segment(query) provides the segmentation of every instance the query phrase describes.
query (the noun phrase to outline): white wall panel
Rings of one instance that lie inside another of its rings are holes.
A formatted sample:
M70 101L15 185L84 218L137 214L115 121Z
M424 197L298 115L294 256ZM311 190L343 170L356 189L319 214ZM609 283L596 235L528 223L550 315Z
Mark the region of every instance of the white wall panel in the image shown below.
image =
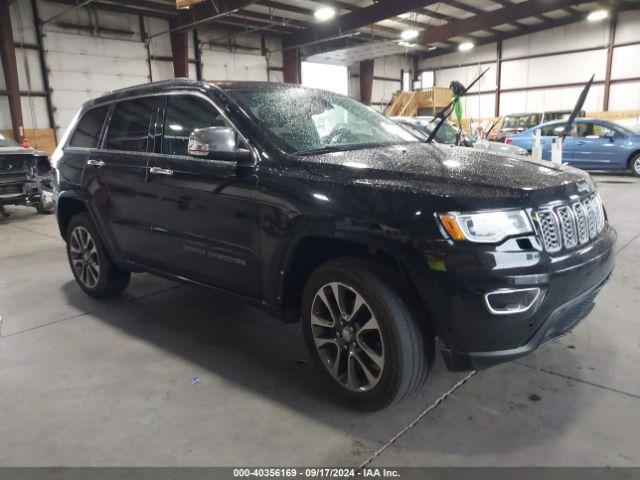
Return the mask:
M271 70L269 74L269 81L271 82L280 83L284 82L283 73L282 71L275 71Z
M172 53L171 48L170 34L164 34L153 38L150 42L150 52L152 56L162 56L171 57ZM149 37L169 30L169 22L165 20L161 19L146 17L145 20L145 28Z
M516 113L571 109L573 108L583 87L567 87L565 88L554 88L513 92L502 92L500 102L500 115ZM601 110L603 102L604 88L602 85L596 85L591 88L583 107L585 111L597 111Z
M10 7L13 34L15 43L18 44L21 42L33 44L37 44L37 38L35 24L33 20L32 9L30 0L17 0Z
M228 80L267 81L267 63L265 57L260 55L256 55L206 50L202 52L203 72L203 78L208 81L221 81Z
M640 41L640 10L633 11L625 11L618 16L616 31L616 36L615 43L619 44L637 41Z
M608 42L608 22L579 22L565 26L546 30L527 35L503 41L503 58L507 59L531 55L535 55L560 51L605 46Z
M610 91L609 109L612 111L636 110L640 110L640 84L639 80L634 82L624 82L612 84Z
M612 70L612 78L615 79L636 78L640 77L640 45L628 45L630 46L619 47L615 48L613 53ZM640 31L640 26L638 28Z
M41 92L45 90L40 64L38 51L34 50L20 49L16 49L16 58L18 73L20 89L26 91L28 90Z
M595 80L603 80L605 75L606 57L607 53L605 49L593 51L536 58L502 62L501 88L506 89L582 82L586 82L595 72Z
M495 94L483 94L481 95L472 95L467 97L463 97L462 101L463 113L463 117L468 119L472 118L476 119L481 118L489 118L494 116L495 110Z
M489 68L489 71L472 87L471 92L485 91L490 90L495 90L496 86L496 64L484 64L482 65L475 65L466 67L452 68L438 70L435 76L436 80L436 86L441 87L449 87L451 81L455 80L460 82L466 86L475 80L485 69Z
M9 130L13 128L12 126L10 113L9 106L9 102L8 97L4 96L0 96L0 130Z
M396 55L384 57L375 59L374 68L374 76L389 78L397 78L400 83L401 70L412 70L413 66L412 61L407 57Z
M85 100L97 97L108 91L148 82L148 70L146 49L142 42L85 36L56 32L49 32L46 37L45 44L47 64L50 71L50 85L53 91L52 100L55 110L55 119L59 136Z
M378 80L374 79L372 87L372 103L377 104L377 103L386 104L392 100L393 94L401 88L401 83L399 82Z
M474 48L473 50L465 52L456 52L420 61L417 66L419 70L436 68L456 65L495 61L497 57L496 43L492 43Z
M21 103L24 127L30 129L38 129L49 128L49 121L47 112L46 101L45 97L33 97L21 96Z

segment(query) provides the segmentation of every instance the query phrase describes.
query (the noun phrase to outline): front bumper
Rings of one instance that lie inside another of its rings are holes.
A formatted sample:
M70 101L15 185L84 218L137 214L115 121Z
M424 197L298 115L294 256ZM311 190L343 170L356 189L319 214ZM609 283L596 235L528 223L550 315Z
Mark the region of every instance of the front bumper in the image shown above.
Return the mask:
M429 313L434 327L443 345L442 353L448 369L458 371L484 368L525 355L550 339L565 334L577 325L591 310L595 298L612 273L614 265L614 245L618 235L608 223L594 240L580 248L551 255L547 253L534 235L529 238L511 239L500 245L454 244L444 249L442 244L424 253L431 273L426 275L423 269L413 269L412 275ZM489 311L484 299L487 293L505 289L540 289L540 295L531 307L525 311L498 315Z
M583 320L591 311L595 305L595 299L600 290L610 279L612 271L605 278L582 294L553 311L546 319L533 337L524 345L510 349L485 352L462 352L442 347L441 352L447 368L451 371L463 371L484 369L498 364L516 359L527 355L547 341L565 334L569 332Z

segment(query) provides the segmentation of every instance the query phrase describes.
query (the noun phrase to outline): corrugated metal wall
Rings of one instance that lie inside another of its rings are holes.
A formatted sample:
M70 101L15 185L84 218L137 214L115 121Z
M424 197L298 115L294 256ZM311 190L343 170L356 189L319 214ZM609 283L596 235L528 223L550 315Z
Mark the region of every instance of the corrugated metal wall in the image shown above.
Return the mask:
M83 102L112 90L147 82L174 78L169 34L154 37L149 46L149 58L142 35L139 16L93 9L80 8L46 26L43 39L58 139ZM267 35L265 39L265 48L272 51L268 57L262 54L261 34L242 35L230 41L228 30L206 27L198 30L200 41L206 42L202 49L203 79L212 81L229 80L247 80L282 81L281 39ZM37 51L32 48L16 48L21 91L44 92L43 79ZM17 47L22 42L33 47L37 42L30 0L17 0L11 7L13 29ZM46 99L42 96L23 96L22 103L25 128L50 128L46 106ZM69 5L38 1L40 19L47 19L68 9ZM168 31L169 21L156 18L144 17L144 30L150 35ZM7 97L0 96L0 130L12 128ZM194 36L190 33L190 78L196 78ZM5 89L4 79L0 68L0 89Z
M500 115L532 111L565 109L572 108L582 87L557 85L585 82L595 73L595 82L602 82L591 89L584 108L588 111L603 111L604 88L607 60L607 46L609 39L609 21L599 23L581 22L503 41L501 84ZM468 83L483 69L489 67L490 71L471 91L486 93L469 97L464 100L465 117L478 118L494 117L495 111L495 94L490 91L496 89L497 43L477 47L473 51L448 54L419 62L418 69L423 70L435 70L436 85L447 87L452 79ZM613 51L609 111L640 109L640 61L640 45L618 46ZM628 11L618 16L614 44L618 45L640 41L640 11ZM545 55L534 58L521 58L539 55ZM588 50L564 53L573 50Z

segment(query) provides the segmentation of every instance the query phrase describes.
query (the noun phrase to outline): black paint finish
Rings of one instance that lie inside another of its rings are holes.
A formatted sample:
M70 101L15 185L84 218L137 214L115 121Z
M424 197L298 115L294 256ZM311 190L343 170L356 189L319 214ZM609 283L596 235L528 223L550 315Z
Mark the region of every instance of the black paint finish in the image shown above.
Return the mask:
M422 321L431 323L445 346L445 358L451 369L480 368L526 354L541 343L550 321L562 314L575 298L600 287L612 272L615 231L608 223L596 239L581 248L553 255L547 253L534 233L492 244L455 243L445 237L435 216L437 212L512 208L531 209L585 195L576 185L585 181L592 193L596 188L587 172L524 158L512 158L465 148L417 143L308 156L289 155L280 150L244 109L233 101L232 89L284 89L293 87L271 84L233 84L218 86L187 80L174 80L118 91L86 104L83 110L132 97L152 95L158 97L158 114L150 124L147 152L128 153L61 146L58 165L58 212L62 231L67 210L83 204L94 218L114 259L123 267L146 271L187 282L222 289L277 314L297 305L293 293L301 289L295 267L324 248L327 258L344 246L393 260L402 271L409 290L416 291L424 306ZM209 98L241 133L255 152L255 163L248 165L222 160L163 155L159 148L165 95L184 92ZM493 316L483 304L483 294L497 288L541 287L543 295L527 313ZM173 170L173 176L152 175L151 167ZM89 159L105 162L103 167L86 166Z

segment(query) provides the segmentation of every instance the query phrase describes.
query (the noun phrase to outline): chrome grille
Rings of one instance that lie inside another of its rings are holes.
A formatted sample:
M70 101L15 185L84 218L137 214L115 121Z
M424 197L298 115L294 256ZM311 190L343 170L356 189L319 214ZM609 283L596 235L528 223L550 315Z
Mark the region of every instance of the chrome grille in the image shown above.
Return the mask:
M587 224L587 216L584 208L581 203L573 203L572 207L575 219L576 219L577 231L580 244L583 244L589 241L589 236Z
M571 249L584 244L593 239L602 231L605 225L605 214L599 194L594 194L576 203L554 207L544 208L536 211L534 217L539 228L539 232L546 250L552 253L565 249Z
M576 228L576 223L572 214L571 207L566 206L556 208L557 213L560 224L563 241L565 248L574 248L578 243Z
M554 252L561 250L561 243L560 234L557 221L552 210L540 210L537 216L538 218L544 244L547 251Z

